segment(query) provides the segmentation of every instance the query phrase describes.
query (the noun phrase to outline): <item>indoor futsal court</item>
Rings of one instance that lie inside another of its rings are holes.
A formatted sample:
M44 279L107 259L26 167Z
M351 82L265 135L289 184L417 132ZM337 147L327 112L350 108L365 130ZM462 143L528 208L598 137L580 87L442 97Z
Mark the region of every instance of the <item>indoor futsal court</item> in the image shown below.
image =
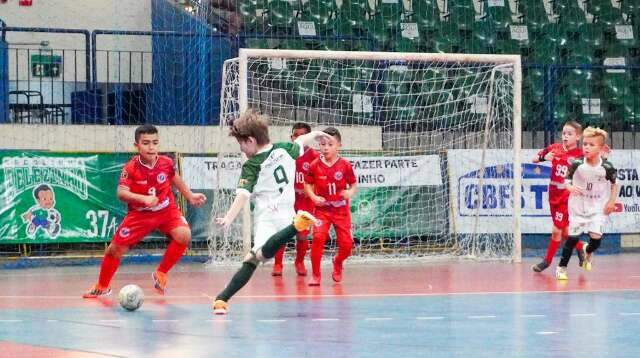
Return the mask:
M0 0L0 358L66 357L189 358L194 357L303 358L523 357L640 358L640 0Z
M211 310L211 296L223 286L232 273L232 269L206 269L200 264L183 264L173 273L170 291L163 297L155 294L150 279L151 265L125 265L112 283L115 289L129 283L137 283L146 292L145 302L138 311L128 312L119 307L115 294L99 300L82 300L79 295L96 274L96 267L37 268L20 270L3 270L0 274L0 355L8 357L154 357L289 356L375 357L482 356L536 357L543 356L633 357L640 354L637 333L640 329L640 268L637 254L599 255L594 261L594 271L586 273L576 267L570 267L571 280L559 283L551 273L532 274L529 266L534 260L523 260L523 264L471 262L467 261L393 265L355 264L347 266L344 281L338 285L326 279L320 287L307 287L304 278L297 278L289 264L282 277L270 277L269 266L259 269L257 275L231 302L228 316L214 316Z

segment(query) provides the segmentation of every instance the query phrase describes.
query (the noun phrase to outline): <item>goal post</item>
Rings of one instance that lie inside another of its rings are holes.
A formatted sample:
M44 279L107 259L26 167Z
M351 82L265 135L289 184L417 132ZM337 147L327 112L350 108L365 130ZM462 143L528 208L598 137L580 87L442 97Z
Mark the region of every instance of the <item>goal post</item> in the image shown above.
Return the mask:
M352 161L358 180L359 192L351 202L355 256L370 258L464 257L521 261L520 205L513 205L521 195L521 65L519 56L503 55L440 54L288 50L241 49L238 58L225 61L221 98L221 135L226 135L229 123L248 108L254 108L269 116L271 141L288 140L292 125L301 120L315 128L336 127L343 133L342 155ZM241 257L251 246L251 218L249 207L227 232L223 232L212 223L208 239L212 262L226 262ZM220 180L214 194L213 215L223 215L233 199L234 191L228 179ZM218 156L219 163L242 160L237 147L226 146ZM238 175L238 170L226 172L228 176Z

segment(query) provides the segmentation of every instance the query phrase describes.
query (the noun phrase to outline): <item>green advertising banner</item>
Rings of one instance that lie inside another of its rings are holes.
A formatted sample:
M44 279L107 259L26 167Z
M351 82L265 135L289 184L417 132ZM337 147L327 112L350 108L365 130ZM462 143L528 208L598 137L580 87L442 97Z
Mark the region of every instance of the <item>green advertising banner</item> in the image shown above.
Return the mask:
M101 242L110 240L126 211L125 205L117 200L115 193L121 169L125 162L132 157L130 153L93 154L9 151L0 151L0 160L2 167L0 173L0 244L37 243Z

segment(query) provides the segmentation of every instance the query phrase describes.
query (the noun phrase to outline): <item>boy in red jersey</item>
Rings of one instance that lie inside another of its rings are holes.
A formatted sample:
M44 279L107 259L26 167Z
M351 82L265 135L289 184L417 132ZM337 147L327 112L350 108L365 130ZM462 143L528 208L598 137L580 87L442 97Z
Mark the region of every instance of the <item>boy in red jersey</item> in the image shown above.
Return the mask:
M305 147L302 155L296 159L296 167L294 184L295 196L295 203L294 208L295 212L302 210L313 214L314 210L314 203L308 198L304 192L304 180L309 170L311 163L320 156L318 152L309 147ZM307 272L304 262L304 258L308 249L309 245L307 238L310 231L306 230L298 233L298 240L296 240L296 255L294 263L296 271L299 276L305 276ZM299 122L293 125L292 129L291 140L295 142L296 138L300 136L311 132L311 128L307 123ZM275 255L272 276L281 276L283 267L282 264L285 247L283 246Z
M551 172L548 192L551 217L553 223L551 236L545 257L540 263L532 266L533 271L537 272L541 272L549 267L563 239L568 239L568 226L569 222L568 207L569 192L566 190L565 177L569 170L573 161L583 156L582 148L578 147L578 142L580 138L582 130L582 126L575 121L569 121L564 124L562 131L562 143L556 143L552 144L538 152L532 159L533 164L545 161L551 161ZM579 241L576 247L580 263L584 260L581 241Z
M189 226L176 204L171 189L173 184L191 205L199 207L206 201L205 194L193 193L175 171L173 160L169 157L158 154L159 137L157 129L152 125L142 125L136 129L134 145L139 152L123 167L117 189L117 198L128 204L128 212L117 230L105 252L98 280L94 287L84 294L83 298L97 298L111 293L110 282L119 265L122 255L152 231L158 229L171 239L164 255L157 269L152 275L155 289L164 294L167 282L167 273L181 257L190 242L191 234Z
M320 139L320 148L321 156L312 163L306 178L305 187L305 192L315 205L316 225L313 230L311 253L312 277L308 284L310 286L319 286L321 278L320 265L325 242L328 238L330 226L333 225L335 230L338 249L336 255L333 259L333 270L332 277L335 282L340 282L342 278L343 261L350 256L353 243L351 232L351 219L349 201L356 193L356 178L352 167L349 161L339 156L338 151L341 145L341 135L336 128L329 127L323 131L333 137Z

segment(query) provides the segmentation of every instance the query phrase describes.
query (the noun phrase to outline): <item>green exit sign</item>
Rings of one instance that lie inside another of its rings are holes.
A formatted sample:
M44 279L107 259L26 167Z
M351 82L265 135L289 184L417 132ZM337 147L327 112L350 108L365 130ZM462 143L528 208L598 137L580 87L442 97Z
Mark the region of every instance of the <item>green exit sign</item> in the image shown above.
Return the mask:
M62 57L58 55L46 55L39 54L31 56L31 72L32 76L37 77L59 77L61 72L62 66Z

